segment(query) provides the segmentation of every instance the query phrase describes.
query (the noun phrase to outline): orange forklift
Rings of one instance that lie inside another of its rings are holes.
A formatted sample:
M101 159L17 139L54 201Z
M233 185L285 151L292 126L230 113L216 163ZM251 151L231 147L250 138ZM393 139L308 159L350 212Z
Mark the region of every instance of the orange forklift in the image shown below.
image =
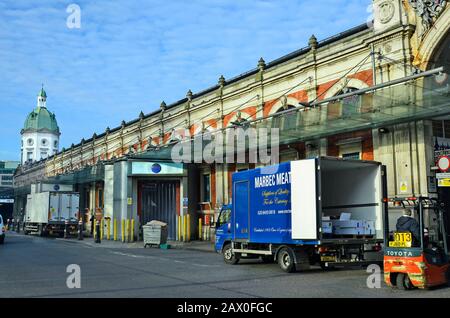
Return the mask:
M386 217L385 224L384 261L384 276L386 285L403 290L407 290L415 288L427 289L436 286L446 284L450 285L450 268L447 244L447 236L445 228L443 211L443 205L435 199L431 198L420 197L416 198L393 199L395 205L405 208L412 208L417 216L420 229L420 234L418 239L414 239L412 232L403 232L389 231L388 217Z

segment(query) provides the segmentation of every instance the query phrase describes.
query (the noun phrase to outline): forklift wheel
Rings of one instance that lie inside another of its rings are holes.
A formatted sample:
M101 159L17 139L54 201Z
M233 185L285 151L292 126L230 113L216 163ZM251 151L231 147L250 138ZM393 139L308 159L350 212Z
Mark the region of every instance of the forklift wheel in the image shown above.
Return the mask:
M408 275L404 273L398 273L396 279L396 286L401 290L409 290L413 288L413 286L411 280L410 280Z

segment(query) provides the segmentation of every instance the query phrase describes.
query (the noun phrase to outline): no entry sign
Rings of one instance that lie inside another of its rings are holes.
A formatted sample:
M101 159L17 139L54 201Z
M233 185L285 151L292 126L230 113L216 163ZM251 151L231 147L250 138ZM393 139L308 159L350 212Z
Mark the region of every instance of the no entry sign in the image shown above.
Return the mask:
M450 168L450 160L449 156L441 156L438 160L438 168L443 172L447 172Z

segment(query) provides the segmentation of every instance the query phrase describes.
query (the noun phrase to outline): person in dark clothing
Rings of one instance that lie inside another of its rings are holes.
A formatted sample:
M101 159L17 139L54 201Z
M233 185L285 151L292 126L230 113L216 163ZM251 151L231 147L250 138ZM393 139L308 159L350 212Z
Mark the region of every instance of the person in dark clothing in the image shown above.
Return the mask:
M420 245L420 226L416 219L412 217L412 211L409 209L405 209L403 214L397 221L396 228L398 233L399 232L410 232L412 233L413 239L412 245L415 246Z

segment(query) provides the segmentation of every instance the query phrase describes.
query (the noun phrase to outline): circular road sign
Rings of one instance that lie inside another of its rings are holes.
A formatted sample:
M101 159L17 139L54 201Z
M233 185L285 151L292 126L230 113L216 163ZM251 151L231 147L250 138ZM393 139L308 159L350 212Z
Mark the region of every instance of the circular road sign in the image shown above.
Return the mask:
M450 158L447 156L441 156L438 160L438 168L443 172L447 172L449 170L450 166Z

